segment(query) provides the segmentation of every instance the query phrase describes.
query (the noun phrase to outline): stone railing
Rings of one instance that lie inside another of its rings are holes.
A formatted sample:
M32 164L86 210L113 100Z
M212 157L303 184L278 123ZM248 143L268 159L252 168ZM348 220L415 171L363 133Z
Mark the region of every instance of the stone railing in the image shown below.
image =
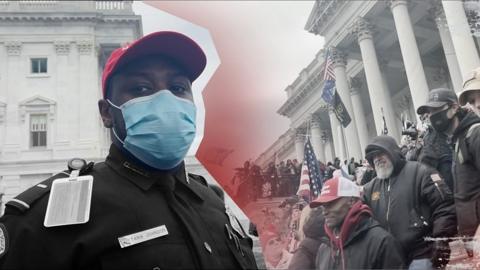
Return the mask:
M132 5L133 1L65 1L43 0L29 0L27 1L23 0L21 1L0 1L0 12L52 12L97 12L105 14L112 14L119 15L123 14L128 15L133 15Z
M95 1L95 6L96 10L105 11L110 11L127 10L132 11L132 1Z

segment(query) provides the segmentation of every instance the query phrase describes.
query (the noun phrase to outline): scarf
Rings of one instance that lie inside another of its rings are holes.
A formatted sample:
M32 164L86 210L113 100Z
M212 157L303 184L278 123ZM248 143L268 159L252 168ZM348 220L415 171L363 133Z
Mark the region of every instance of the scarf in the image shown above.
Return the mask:
M367 218L372 216L372 212L370 208L360 200L353 205L345 217L338 236L335 235L332 229L325 224L324 226L325 232L329 239L331 244L336 250L340 250L340 252L342 263L342 269L345 270L345 263L344 259L343 246L346 241L355 227L362 219Z

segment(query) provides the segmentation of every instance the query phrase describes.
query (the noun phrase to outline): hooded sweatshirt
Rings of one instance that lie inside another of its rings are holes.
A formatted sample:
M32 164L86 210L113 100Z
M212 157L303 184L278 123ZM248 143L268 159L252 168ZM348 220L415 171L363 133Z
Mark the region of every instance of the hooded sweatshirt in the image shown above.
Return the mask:
M458 219L459 233L463 236L473 236L480 222L480 123L480 119L475 113L469 112L461 116L459 125L454 132L452 140L455 144L453 173L454 179L454 193L456 210Z
M318 250L316 260L316 269L339 269L343 270L350 269L401 269L404 265L402 250L398 243L393 236L384 230L371 216L371 211L368 206L359 201L354 204L345 217L337 237L331 229L325 226L325 231L330 241L329 243L322 243Z
M426 242L423 237L446 237L453 236L456 232L456 217L453 202L453 196L441 177L434 169L415 161L406 161L394 139L388 136L376 136L366 148L366 157L372 165L374 153L386 153L390 158L394 167L392 174L389 178L385 179L376 178L364 186L364 200L371 208L375 219L400 242L406 255L407 264L414 259L431 258L433 242Z

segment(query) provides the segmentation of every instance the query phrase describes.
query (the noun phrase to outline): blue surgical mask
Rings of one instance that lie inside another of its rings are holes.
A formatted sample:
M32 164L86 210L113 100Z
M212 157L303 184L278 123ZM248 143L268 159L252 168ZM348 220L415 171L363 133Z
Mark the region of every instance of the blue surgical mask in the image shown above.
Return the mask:
M124 119L126 131L126 137L124 141L119 138L114 127L113 132L116 138L122 143L124 148L141 161L151 167L162 170L172 169L181 163L194 139L196 130L195 118L196 116L196 107L191 101L177 97L168 90L160 90L154 94L133 99L128 101L120 106L114 105L111 101L107 100L113 107L121 110Z

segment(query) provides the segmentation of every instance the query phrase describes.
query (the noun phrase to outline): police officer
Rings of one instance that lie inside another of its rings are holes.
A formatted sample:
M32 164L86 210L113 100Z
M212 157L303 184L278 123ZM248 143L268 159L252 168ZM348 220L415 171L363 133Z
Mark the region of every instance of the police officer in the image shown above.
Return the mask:
M102 77L103 99L99 101L99 108L105 128L111 128L112 144L105 162L97 164L85 164L78 160L69 165L70 170L58 174L24 192L6 204L5 214L0 220L0 269L9 269L245 269L257 268L252 251L252 242L233 215L201 176L186 173L183 160L195 135L195 106L193 102L191 84L202 72L206 64L205 54L193 40L177 32L157 32L146 36L126 47L115 50L108 60Z

